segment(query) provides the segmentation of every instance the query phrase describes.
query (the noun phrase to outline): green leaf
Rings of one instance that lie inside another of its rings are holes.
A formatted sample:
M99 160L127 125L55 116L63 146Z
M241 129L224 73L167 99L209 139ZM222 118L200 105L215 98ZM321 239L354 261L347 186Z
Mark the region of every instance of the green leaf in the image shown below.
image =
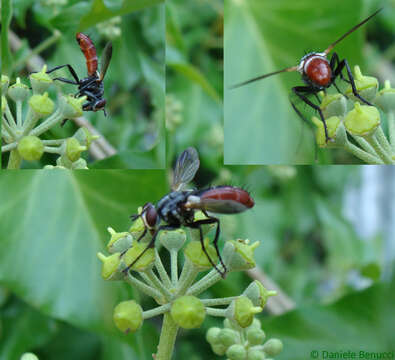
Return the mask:
M100 251L105 253L105 245L110 238L106 228L110 226L117 231L127 231L131 223L128 217L147 201L156 201L167 192L167 186L164 172L159 170L143 171L80 171L70 172L62 170L34 171L27 170L22 172L4 173L0 178L1 217L8 220L0 222L0 245L3 250L0 253L0 282L25 301L49 316L63 320L78 327L101 333L112 333L121 336L115 329L112 322L112 310L116 303L127 298L126 290L131 290L122 283L106 282L100 277L101 265L95 254Z
M310 163L314 162L314 151L312 134L307 127L302 131L302 121L293 110L288 99L292 86L303 85L299 73L284 73L239 88L229 89L233 85L266 73L297 65L306 51L322 51L330 44L362 19L362 8L360 0L353 1L333 0L318 3L314 0L285 0L278 2L267 0L249 0L245 1L229 0L225 2L225 37L224 41L225 51L225 102L224 106L225 118L225 164L271 164ZM346 58L351 66L362 62L361 52L363 36L366 26L339 43L336 49L341 59ZM313 112L310 111L306 115L309 120ZM302 112L306 107L301 104Z
M395 301L395 283L394 278L391 284L377 284L365 290L353 293L344 297L332 305L326 306L316 305L299 309L277 317L262 320L263 328L269 338L280 338L284 345L284 350L277 358L281 360L301 360L310 359L311 351L318 351L320 355L317 359L323 359L322 351L336 352L355 351L358 355L360 351L377 352L394 351L393 346L395 339L393 328L395 321L395 313L393 305Z

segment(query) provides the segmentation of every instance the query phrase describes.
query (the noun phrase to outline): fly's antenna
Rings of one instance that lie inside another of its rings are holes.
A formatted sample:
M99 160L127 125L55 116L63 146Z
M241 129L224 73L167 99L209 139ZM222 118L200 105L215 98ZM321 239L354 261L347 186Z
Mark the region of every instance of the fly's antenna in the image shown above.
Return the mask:
M381 8L375 12L364 20L358 24L356 25L344 34L338 39L334 42L324 51L325 55L326 55L341 41L356 30L367 22L373 17L383 10L383 8Z
M292 66L294 67L289 67L281 70L266 74L253 78L237 84L231 86L230 89L232 89L237 88L250 83L269 77L273 75L285 72L291 72L296 71L298 70L298 66Z

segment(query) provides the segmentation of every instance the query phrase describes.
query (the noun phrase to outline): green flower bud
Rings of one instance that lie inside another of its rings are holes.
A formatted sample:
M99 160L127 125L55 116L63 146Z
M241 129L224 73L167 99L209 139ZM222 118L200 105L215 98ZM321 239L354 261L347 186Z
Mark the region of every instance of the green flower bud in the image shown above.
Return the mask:
M191 237L193 240L199 242L200 240L200 233L199 229L189 229ZM203 237L217 225L214 224L206 224L201 226ZM202 220L207 218L202 211L197 211L194 216L194 221Z
M46 92L42 95L33 95L29 100L29 105L32 110L34 114L37 118L43 118L48 116L53 113L54 107L54 102L48 97L48 93Z
M9 80L8 76L4 75L1 75L1 94L5 94L7 92L9 84Z
M56 166L50 165L46 165L45 164L44 169L62 169L67 170L67 168L63 166L58 165Z
M122 252L130 248L132 245L133 238L132 237L128 232L116 232L113 228L109 227L107 229L111 236L111 238L107 245L107 249L110 253L121 252Z
M82 106L85 101L86 101L87 97L85 96L77 98L71 95L67 95L69 96L62 96L60 99L60 108L62 113L62 117L65 119L70 119L82 116L83 112Z
M221 331L221 329L217 327L210 327L206 334L206 339L211 345L219 343L219 337L218 339L219 334Z
M159 236L159 240L164 247L169 251L173 250L175 251L179 251L183 246L186 240L186 235L184 230L180 229L178 229L171 231L167 231L165 230L161 232Z
M44 145L40 139L41 138L39 138L35 136L25 136L19 141L17 149L21 157L26 160L30 161L39 160L43 154L44 152Z
M102 270L101 275L104 280L119 280L123 278L123 276L120 271L120 265L121 261L120 257L120 253L115 253L111 255L106 257L105 255L99 252L100 253L97 253L98 258L102 261Z
M79 159L82 152L87 150L88 149L84 146L80 145L80 144L76 138L70 137L72 138L68 138L65 142L66 145L65 154L71 162L75 162Z
M194 241L189 242L184 251L184 254L187 258L197 269L201 271L213 268L209 260L203 250L200 242ZM207 252L210 257L215 264L218 262L218 259L214 246L209 243L209 239L207 237L204 241L204 245Z
M255 242L249 246L249 240L239 240L241 239L233 241L233 240L226 242L223 253L224 254L223 258L224 262L227 267L229 271L238 271L247 270L255 267L255 262L253 257L253 253L255 249L259 246L259 242Z
M187 329L191 329L200 327L204 320L206 313L205 306L198 297L186 295L179 298L174 301L172 305L170 313L174 321L181 327Z
M251 325L253 321L254 315L264 310L260 307L257 307L253 305L252 301L245 296L241 295L228 306L226 313L227 313L226 317L236 322L240 327L245 328Z
M80 144L86 146L88 149L93 141L99 138L99 136L97 135L92 135L88 129L84 127L82 127L77 130L77 132L72 136L77 139Z
M211 344L212 350L216 355L223 356L226 352L226 347L225 349L224 345L220 344L213 344L212 346Z
M53 81L51 77L46 73L47 69L47 65L44 65L41 71L39 72L33 73L29 76L31 85L34 93L40 94L47 90L47 88L51 85Z
M72 167L70 168L75 169L88 169L86 160L82 158L81 158L76 161L72 163Z
M251 283L243 293L246 296L253 302L254 306L259 306L263 308L266 304L269 297L277 294L276 291L269 291L258 281L256 280Z
M261 327L261 322L257 319L255 317L252 323L249 328L250 329L259 329L260 331Z
M334 116L343 116L346 114L347 110L347 100L342 94L336 93L338 94L326 94L323 98L320 107L322 110L325 119Z
M234 344L239 343L240 339L239 333L236 331L231 329L225 328L223 329L222 329L218 335L218 341L222 344L227 348Z
M278 339L269 339L263 346L263 350L268 356L273 357L277 355L283 350L283 346L282 342Z
M30 90L29 92L29 87L20 82L20 78L18 77L17 76L16 83L9 87L8 90L8 94L11 99L16 102L19 101L23 101L29 96Z
M328 142L326 141L325 130L323 122L319 119L313 115L312 120L313 124L317 127L315 132L316 138L316 142L319 147L329 147L334 145L334 143L330 141ZM340 118L336 116L333 116L325 120L327 126L328 136L333 140L335 140L337 136L337 131L341 123Z
M362 74L359 66L354 66L354 81L358 92L361 97L370 102L375 99L378 87L378 80L373 77L365 76ZM353 94L351 85L349 85L346 91L346 95L352 97L356 101L360 101L359 99L355 98Z
M390 81L386 79L385 83L384 88L380 90L375 100L375 103L385 112L395 111L395 89L391 87Z
M28 352L30 353L25 353L21 356L20 360L39 360L39 358L33 353L32 353Z
M133 300L125 301L118 304L114 309L113 318L114 322L118 329L125 333L134 332L138 330L141 326L143 322L143 312L141 306Z
M348 113L344 121L344 124L348 132L354 135L365 136L374 133L377 128L380 124L380 114L378 110L374 106L360 105L357 101L355 104L355 108Z
M258 349L250 348L248 351L248 360L266 360L265 354L263 351Z
M237 344L233 344L235 345L230 346L226 352L227 357L231 360L246 360L247 358L247 352L243 345Z
M153 248L150 248L146 250L147 244L142 243L140 242L134 241L132 247L123 255L122 259L125 265L128 266L133 263L138 256L144 251L146 252L142 255L139 259L131 268L132 270L137 271L146 271L154 265L155 257L155 252Z
M145 226L143 221L141 217L138 217L132 224L129 230L134 239L139 239L140 237L143 233L145 229ZM146 234L140 241L142 243L150 242L152 238L152 236L148 230ZM138 207L138 214L141 214L142 210L142 207Z
M263 330L252 327L247 330L247 339L250 345L251 344L253 346L262 344L265 339L265 333Z

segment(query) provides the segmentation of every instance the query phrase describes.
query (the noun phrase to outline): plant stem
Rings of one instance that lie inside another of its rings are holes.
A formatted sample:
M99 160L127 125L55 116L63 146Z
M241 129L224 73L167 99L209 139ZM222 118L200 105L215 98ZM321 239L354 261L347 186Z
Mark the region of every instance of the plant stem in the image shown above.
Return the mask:
M23 123L22 118L22 101L16 101L17 112L16 123L18 127L22 127Z
M368 153L377 157L378 157L378 155L374 149L364 138L360 136L352 135L353 139Z
M384 164L384 162L379 158L371 154L364 151L348 141L344 144L344 149L360 159L364 161L369 164Z
M155 299L160 299L163 297L162 296L159 291L154 288L149 286L143 282L135 278L129 273L125 278L126 283L127 282L138 289L142 292L151 297Z
M219 309L206 307L206 311L207 315L219 317L225 317L226 315L226 309Z
M392 158L389 154L387 154L378 141L376 136L374 135L376 134L371 134L373 135L366 136L366 141L368 141L370 145L374 148L377 153L384 162L386 164L391 164L393 163Z
M235 296L231 297L222 298L206 299L201 299L202 303L206 306L213 306L226 305L230 304L233 300L235 300L240 297L238 296Z
M38 136L45 132L57 123L63 120L62 111L58 108L54 113L43 122L31 131L30 135Z
M160 258L158 253L156 249L155 250L155 266L157 270L161 280L165 287L166 287L169 289L173 288L172 287L172 284L166 271Z
M391 146L382 129L381 126L379 126L375 134L379 143L386 153L390 154L392 153L392 149Z
M158 347L158 351L155 358L157 360L170 360L173 353L174 346L178 331L178 327L172 318L169 312L164 314L161 332L160 339Z
M165 296L168 301L172 298L172 294L170 292L163 284L158 278L155 274L152 269L149 269L141 274L147 276L149 279L160 292Z
M61 152L60 147L56 147L44 146L44 151L48 153L61 154Z
M205 276L188 289L187 293L185 294L189 295L193 295L196 296L212 286L217 282L221 280L222 278L220 274L219 274L217 270L213 269Z
M12 150L16 148L18 144L17 142L15 142L2 146L1 151L2 152L4 152Z
M146 311L143 312L143 317L144 319L148 319L164 313L167 311L169 311L171 307L171 303L168 303L150 310Z
M199 271L189 260L190 259L186 259L180 278L178 284L177 294L180 295L184 295L187 291L195 279Z
M19 169L21 165L22 159L19 153L16 149L13 149L10 154L8 164L7 169Z
M177 257L178 253L176 250L172 249L170 251L171 273L171 280L174 287L176 287L178 282L178 261Z
M389 137L392 150L392 153L395 153L395 112L393 111L391 111L387 113L388 125Z

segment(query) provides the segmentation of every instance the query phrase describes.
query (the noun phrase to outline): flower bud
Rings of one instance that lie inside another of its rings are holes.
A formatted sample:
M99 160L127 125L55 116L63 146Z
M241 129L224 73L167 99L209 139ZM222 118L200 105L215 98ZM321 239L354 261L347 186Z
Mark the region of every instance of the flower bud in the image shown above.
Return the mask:
M33 112L36 118L40 119L48 116L53 113L54 107L54 102L48 97L48 93L46 92L42 95L33 95L29 100L29 105Z
M355 104L355 108L348 113L344 120L344 124L348 132L354 135L365 136L374 133L377 128L380 124L380 114L376 107L364 105L360 105L357 101Z
M126 250L131 247L133 239L131 235L127 232L116 232L113 228L109 227L107 229L111 236L111 238L107 245L107 249L110 253L121 252L125 251Z
M258 281L256 280L251 283L243 293L243 295L247 296L252 302L255 306L259 306L263 308L266 304L267 301L270 296L273 296L277 294L276 291L269 291Z
M282 342L278 339L269 339L263 346L263 350L269 357L273 357L277 355L283 350L283 346Z
M251 325L253 321L254 315L264 310L260 307L257 307L253 305L252 301L245 296L241 295L228 306L226 313L227 313L226 317L236 322L240 327L245 328Z
M371 102L375 99L378 87L378 80L373 77L365 76L362 74L359 66L354 66L354 80L356 87L357 91L361 97L370 102ZM346 95L352 97L356 101L361 101L353 95L351 84L350 84L346 91Z
M249 343L253 346L262 344L265 338L265 333L263 330L252 327L247 330L247 339Z
M125 333L134 332L138 330L141 326L143 322L143 312L141 306L133 300L128 301L124 301L118 304L114 309L113 318L114 322L118 329Z
M184 254L186 257L198 270L203 271L211 268L212 265L203 250L200 242L194 241L189 242L184 251ZM209 239L207 237L204 241L204 245L207 252L214 264L218 263L218 258L214 246L209 243Z
M384 112L388 112L395 111L395 89L391 87L390 81L386 79L385 83L384 88L380 90L375 100L375 102Z
M221 330L218 335L218 341L222 344L227 348L234 344L238 343L239 341L239 333L236 331L231 329L225 328Z
M129 227L129 231L134 239L139 239L145 230L145 225L141 217L139 217L135 220L134 220L130 228ZM149 231L147 231L145 237L141 238L139 242L144 243L150 242L152 238L152 236ZM142 207L138 207L138 214L141 214L142 210Z
M167 231L165 230L160 233L159 238L160 243L169 251L173 250L175 251L179 251L183 246L186 240L186 235L184 230L180 229L178 229L171 231Z
M81 158L76 161L72 163L72 167L70 168L75 169L88 169L86 160L82 158Z
M65 148L66 146L65 153L65 154L71 162L75 162L79 159L82 152L87 150L86 146L84 146L80 145L80 144L76 138L70 137L72 138L68 138L65 142Z
M119 270L121 261L120 257L120 253L115 253L111 255L106 257L105 255L99 252L100 253L97 253L98 258L102 261L102 268L101 275L104 280L118 280L122 278L123 278L123 276L120 272Z
M323 122L317 117L313 116L312 119L313 124L317 127L315 131L316 142L319 147L329 147L334 145L334 143L330 141L327 142L325 134L325 130ZM335 140L337 136L337 131L341 123L340 118L336 116L333 116L325 120L327 127L328 135L330 139Z
M122 259L125 265L128 266L133 263L138 256L143 252L144 253L139 259L131 268L132 270L137 271L145 271L149 269L154 265L155 257L155 253L154 248L150 248L146 249L148 245L140 242L134 241L132 247L123 255Z
M206 334L206 340L212 345L218 343L219 343L219 337L218 339L219 334L221 331L221 329L217 327L210 327Z
M222 356L225 354L227 349L221 344L212 344L211 347L212 347L212 351L217 355Z
M231 346L230 346L226 352L226 354L229 359L230 360L246 360L247 358L247 352L244 346L239 344L235 344Z
M258 349L250 348L248 351L248 360L267 360L265 356L265 354L262 350Z
M60 97L60 108L62 115L63 119L70 119L82 116L83 112L83 111L82 107L87 98L88 97L84 96L77 98L71 95L67 95L69 96L64 96Z
M39 358L33 353L32 353L28 352L30 353L25 353L21 356L20 360L39 360Z
M77 139L80 144L86 146L88 149L93 141L99 138L99 136L97 135L92 135L90 131L86 128L84 127L80 127L82 128L79 128L73 136L73 137Z
M170 314L174 321L181 327L187 329L191 329L200 327L203 322L205 318L206 312L204 305L198 297L186 295L176 299L173 303L171 309Z
M193 229L191 228L189 229L192 240L195 241L199 242L200 240L200 230L198 229ZM205 224L201 226L203 237L217 225L214 224ZM200 220L207 219L207 218L202 211L197 211L194 216L194 221L198 221Z
M40 94L47 90L47 88L51 85L53 81L51 77L46 73L47 69L47 65L44 65L41 71L39 72L33 73L29 76L31 85L33 90L33 93L38 94Z
M9 84L9 80L8 76L4 75L1 75L1 94L6 94L6 93L8 89Z
M323 113L325 119L329 118L333 116L337 116L340 117L345 115L347 111L347 100L342 94L336 93L338 94L325 94L324 98L322 100L320 107Z
M21 157L26 160L30 161L39 160L43 154L44 152L44 145L40 139L41 138L39 138L35 136L25 136L19 141L17 149Z
M224 262L227 267L229 271L239 271L251 269L255 267L255 262L253 257L253 253L255 249L259 246L259 242L255 242L249 246L249 240L242 240L240 239L235 241L231 240L226 242L223 253L224 254L223 258Z
M17 76L16 83L9 87L8 90L8 95L12 100L16 102L19 101L23 101L28 97L30 92L28 86L20 82L20 78L18 77Z

